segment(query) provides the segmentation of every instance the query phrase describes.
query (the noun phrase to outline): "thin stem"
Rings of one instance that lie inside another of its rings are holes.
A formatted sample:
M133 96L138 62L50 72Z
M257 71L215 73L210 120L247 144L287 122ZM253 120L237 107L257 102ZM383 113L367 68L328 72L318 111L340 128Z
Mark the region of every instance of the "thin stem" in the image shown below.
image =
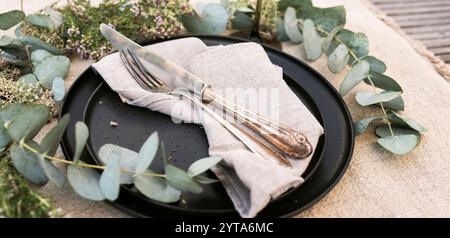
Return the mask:
M24 7L23 0L20 0L21 11L23 12L24 11Z
M384 115L384 118L389 128L391 135L394 136L394 134L391 123L389 120L385 109L384 106L379 98L379 94L378 94L375 86L372 80L370 75L368 75L367 78L371 86L373 91L378 97L379 104ZM354 52L349 48L348 51L350 55L354 58L357 63L361 62L360 58L358 58ZM328 36L329 34L328 32L318 27L316 29L320 32ZM340 40L335 36L334 35L333 40L334 40L341 44L345 44L344 45L346 44Z
M41 154L40 152L33 148L29 145L22 141L21 140L20 145L23 147L36 154L40 154L41 155L46 159L67 164L78 166L91 168L96 169L105 170L106 166L95 165L84 163L72 161L67 160L56 157L50 156L45 154ZM151 173L149 173L145 172L147 173L143 173L140 175L148 176L161 177L165 177L165 174ZM121 168L121 171L126 173L135 174L135 171L130 170Z

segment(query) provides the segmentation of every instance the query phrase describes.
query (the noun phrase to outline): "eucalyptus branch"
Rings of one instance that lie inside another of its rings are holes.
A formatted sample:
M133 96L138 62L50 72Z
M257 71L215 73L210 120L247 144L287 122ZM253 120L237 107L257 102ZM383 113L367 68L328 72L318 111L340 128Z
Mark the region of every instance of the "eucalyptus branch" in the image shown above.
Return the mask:
M36 155L40 155L46 159L53 161L60 162L65 164L69 164L71 165L84 167L96 169L105 170L106 166L88 164L86 163L82 163L63 159L45 154L41 154L40 152L29 145L23 141L20 141L20 146L24 147L25 148L31 152L35 153ZM146 176L161 177L166 177L166 175L164 174L152 173L145 172L140 174ZM136 174L136 172L131 170L121 168L121 171L127 173L132 174Z
M370 83L373 92L377 95L379 103L380 106L384 117L384 119L387 124L389 128L389 130L392 136L394 136L394 134L391 123L388 117L387 113L381 100L379 97L379 95L373 82L370 75L368 75L367 78ZM361 59L357 57L355 53L351 48L347 46L349 54L353 57L356 62L361 62ZM327 36L330 34L330 33L326 31L319 27L315 27L318 32L322 33ZM347 45L335 36L337 35L333 36L333 40L334 40L340 44L342 44Z

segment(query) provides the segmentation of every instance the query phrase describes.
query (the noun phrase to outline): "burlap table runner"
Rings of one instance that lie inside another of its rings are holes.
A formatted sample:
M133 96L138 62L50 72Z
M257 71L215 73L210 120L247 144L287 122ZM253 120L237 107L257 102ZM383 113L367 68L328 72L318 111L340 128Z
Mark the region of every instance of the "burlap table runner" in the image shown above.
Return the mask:
M344 5L347 12L347 29L365 33L369 38L371 54L383 60L388 66L386 74L396 79L403 87L406 106L404 115L412 118L429 129L416 150L405 156L393 156L375 144L376 136L369 132L356 138L356 145L352 161L345 175L331 192L311 208L297 216L300 217L450 217L450 85L435 69L432 61L417 52L414 45L395 29L388 25L373 12L366 1L352 0L318 0L313 3L322 7ZM91 202L78 197L67 187L62 190L50 184L38 190L48 197L70 217L126 217L127 215L103 203ZM366 85L361 85L344 98L355 120L360 118L379 113L378 108L369 109L358 106L353 97L357 91L369 91ZM325 57L311 64L311 65L328 79L337 88L346 72L335 75L328 70ZM67 81L71 83L90 63L74 59ZM303 60L303 52L300 47L283 44L283 50ZM43 6L42 1L25 1L27 11L35 11ZM0 9L18 9L20 3L6 0Z

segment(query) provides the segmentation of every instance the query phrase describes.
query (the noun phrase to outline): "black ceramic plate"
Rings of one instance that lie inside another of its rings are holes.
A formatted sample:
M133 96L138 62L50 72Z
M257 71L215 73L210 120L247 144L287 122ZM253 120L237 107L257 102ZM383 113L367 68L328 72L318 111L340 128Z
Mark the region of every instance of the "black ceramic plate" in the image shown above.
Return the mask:
M145 140L153 131L158 131L160 137L165 143L168 154L172 156L176 165L185 168L195 160L207 156L207 140L201 127L190 124L173 124L170 117L143 108L135 107L122 103L116 93L112 92L106 84L102 84L103 79L89 67L76 81L70 89L61 109L61 115L71 113L71 121L62 141L63 152L67 158L72 158L74 151L74 123L84 119L91 131L91 137L88 143L91 154L85 149L82 156L86 162L95 163L96 152L103 144L112 143L138 151ZM265 46L266 51L273 63L283 68L285 81L322 124L325 130L325 135L321 137L312 160L304 176L307 180L300 187L291 190L279 198L271 202L258 216L263 217L280 217L293 215L309 207L325 195L337 182L345 171L353 151L354 138L351 118L345 105L338 93L322 76L305 64L282 52ZM182 216L187 217L230 217L238 216L222 186L218 184L205 186L205 191L201 195L183 194L184 201L176 204L165 204L146 199L129 187L122 187L119 199L112 204L137 216L168 217ZM214 36L199 36L207 45L230 44L244 42L242 39ZM120 125L113 129L109 123L114 120ZM154 170L161 170L162 164L155 163Z

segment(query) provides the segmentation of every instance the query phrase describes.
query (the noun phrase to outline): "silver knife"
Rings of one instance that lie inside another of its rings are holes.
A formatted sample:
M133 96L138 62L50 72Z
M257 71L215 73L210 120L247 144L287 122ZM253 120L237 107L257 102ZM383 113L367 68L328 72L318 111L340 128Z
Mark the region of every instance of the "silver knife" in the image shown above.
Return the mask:
M111 26L102 23L100 27L101 32L104 37L111 43L113 47L120 51L120 50L124 50L129 49L139 57L147 61L161 70L166 72L170 72L170 77L174 77L179 80L171 80L172 85L173 87L186 88L192 92L203 98L203 92L209 85L199 78L188 71L169 60L164 58L159 55L147 50L135 42L126 37L120 33L114 30Z

